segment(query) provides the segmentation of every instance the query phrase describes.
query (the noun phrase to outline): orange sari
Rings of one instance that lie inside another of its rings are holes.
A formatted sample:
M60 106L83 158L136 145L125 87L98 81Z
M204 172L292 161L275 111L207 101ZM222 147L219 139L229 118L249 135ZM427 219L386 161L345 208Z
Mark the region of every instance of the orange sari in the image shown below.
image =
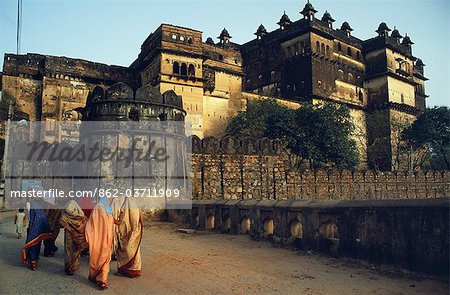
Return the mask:
M141 275L141 258L140 247L143 229L142 224L141 211L137 206L130 198L126 198L121 209L123 213L123 218L121 224L117 226L116 236L117 234L117 254L118 272L123 275L130 277L137 277Z
M107 282L112 251L113 237L113 230L114 220L112 215L108 213L109 205L99 202L94 208L90 216L85 229L86 240L89 246L90 260L89 275L89 279L98 283L106 284ZM108 206L108 208L104 207Z

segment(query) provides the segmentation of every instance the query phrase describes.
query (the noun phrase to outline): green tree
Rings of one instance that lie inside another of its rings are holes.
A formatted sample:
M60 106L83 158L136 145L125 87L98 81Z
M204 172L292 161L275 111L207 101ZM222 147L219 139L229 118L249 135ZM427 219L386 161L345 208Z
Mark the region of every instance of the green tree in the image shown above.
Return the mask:
M283 140L291 153L290 160L298 168L305 163L309 163L310 168L315 168L332 165L342 168L352 168L358 164L358 155L355 141L350 138L354 127L351 122L348 108L330 103L320 104L303 103L299 109L293 110L279 104L274 100L266 99L249 103L246 110L231 120L227 128L227 134L239 137L251 137L259 140L264 137Z
M275 100L269 99L259 100L248 103L246 110L247 111L241 112L230 121L225 132L229 135L233 135L239 138L250 137L259 139L267 136L269 132L268 127L269 127L268 122L269 118L275 116L281 118L285 115L290 114L290 110L285 106L278 104Z
M426 164L426 157L422 157L417 166L425 169L430 168L436 170L450 170L450 109L445 106L437 107L427 108L423 114L408 128L403 131L402 136L406 146L410 151L410 164L411 168L414 168L414 154L425 151L429 162L428 167Z

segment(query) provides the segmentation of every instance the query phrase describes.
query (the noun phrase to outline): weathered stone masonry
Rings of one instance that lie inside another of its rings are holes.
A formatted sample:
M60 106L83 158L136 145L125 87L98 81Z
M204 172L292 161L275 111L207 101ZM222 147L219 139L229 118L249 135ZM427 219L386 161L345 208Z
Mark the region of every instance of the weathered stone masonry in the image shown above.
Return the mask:
M394 265L414 271L436 275L448 278L449 268L449 198L428 200L344 200L340 201L330 200L326 201L284 200L280 201L268 200L222 200L218 201L204 200L194 201L193 210L169 211L169 219L181 221L188 224L193 228L203 230L213 230L225 233L238 234L248 234L255 239L267 238L276 243L305 250L311 250L328 253L334 256L341 256L367 260L371 263Z
M171 90L183 97L183 108L187 112L186 121L192 124L193 133L201 138L210 136L223 137L227 123L239 112L245 110L248 102L261 99L273 98L290 108L298 108L302 102L307 101L317 104L329 101L349 107L350 117L357 128L353 134L360 157L360 168L367 167L389 171L399 169L404 161L397 161L397 147L391 140L396 133L394 126L397 121L411 123L426 107L424 62L413 55L412 40L407 36L402 37L397 29L391 31L385 22L380 23L373 38L362 40L351 34L353 30L346 21L339 27L333 25L334 20L327 10L320 19L311 2L307 2L301 11L300 19L291 19L284 13L278 23L279 28L268 32L263 25L259 26L254 39L242 44L236 44L227 30L223 29L215 43L211 37L205 40L202 31L169 24L162 24L144 40L136 60L128 67L112 66L76 59L35 54L20 55L6 54L0 85L2 96L2 119L6 120L9 115L16 119L59 121L65 118L65 113L85 106L87 94L97 86L107 87L117 82L123 82L135 89L150 83L162 93ZM11 100L13 108L8 111Z
M267 238L278 244L305 250L310 250L365 260L371 263L394 265L414 271L447 277L449 272L449 232L450 172L385 173L370 171L321 171L301 173L289 170L284 150L278 141L264 140L238 140L229 137L219 140L210 137L202 140L193 136L192 145L193 149L192 162L193 210L169 210L168 215L170 220L183 222L193 229L217 231L234 234L247 234L256 239Z
M192 170L193 198L201 200L223 200L262 199L284 200L289 199L318 200L384 199L420 199L450 196L450 172L424 172L420 171L415 173L401 172L349 171L318 171L301 173L295 170L290 170L282 148L279 142L267 140L255 141L250 139L241 141L231 138L226 138L219 140L212 138L200 139L194 136L193 141Z
M0 85L2 93L1 112L1 122L6 121L9 104L11 99L14 105L14 119L18 120L22 119L42 121L62 121L66 112L85 107L88 94L97 86L107 87L122 81L136 90L138 84L135 74L126 67L114 66L77 59L36 54L19 55L5 54L5 60ZM24 119L17 115L23 113Z

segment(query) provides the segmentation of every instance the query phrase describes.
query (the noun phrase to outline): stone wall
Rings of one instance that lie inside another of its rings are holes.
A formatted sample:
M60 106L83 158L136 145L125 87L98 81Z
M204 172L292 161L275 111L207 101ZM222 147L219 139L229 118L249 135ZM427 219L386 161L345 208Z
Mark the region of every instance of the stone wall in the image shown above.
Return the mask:
M135 89L139 83L133 71L125 67L104 64L78 59L37 54L16 55L12 54L5 54L1 83L2 100L0 104L0 120L6 121L10 102L14 105L13 109L15 113L21 112L28 115L28 119L42 121L59 121L64 120L64 113L85 106L88 93L97 86L107 87L117 82L123 82Z
M194 201L192 210L168 211L169 220L180 221L195 229L215 231L234 234L248 234L255 239L269 239L275 243L299 249L331 254L336 257L349 257L365 260L371 263L392 265L418 272L441 276L448 279L449 267L449 198L427 200L347 200L339 201L329 200L325 201L285 200L281 201L265 200L228 200L214 201L206 200Z
M201 200L213 200L272 199L277 200L294 199L317 200L386 199L420 199L450 196L450 172L420 172L413 173L403 172L345 171L308 171L304 173L289 169L286 153L279 142L267 140L256 141L251 139L241 141L231 138L219 140L212 138L201 139L193 137L192 173L193 193L193 198Z

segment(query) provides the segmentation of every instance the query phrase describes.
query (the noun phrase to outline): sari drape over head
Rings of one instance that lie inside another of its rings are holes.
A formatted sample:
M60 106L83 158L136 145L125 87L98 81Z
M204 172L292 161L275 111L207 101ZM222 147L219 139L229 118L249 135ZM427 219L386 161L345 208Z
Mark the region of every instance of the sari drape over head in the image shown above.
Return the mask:
M117 226L116 236L117 234L117 253L118 273L131 277L136 277L141 275L141 259L140 246L142 238L143 230L141 214L140 210L131 198L126 198L119 212L123 211L123 218L121 224Z
M29 224L27 231L27 236L25 245L22 247L21 256L22 263L26 263L26 260L31 261L37 261L39 258L41 243L44 240L51 239L52 235L48 219L43 206L39 200L32 200L31 202Z
M86 194L87 195L83 195L83 197L79 199L79 204L84 213L87 219L88 218L89 218L92 211L94 207L94 204L91 197L90 196Z
M108 276L112 250L113 236L113 229L114 221L111 209L105 197L104 196L94 208L86 225L85 232L86 240L89 246L89 251L90 255L89 260L90 264L89 271L89 278L98 282L106 284Z
M60 224L65 230L65 244L65 271L71 273L79 269L80 263L80 257L81 251L85 249L87 246L85 235L85 229L87 221L81 208L76 202L72 200L67 204L66 209L62 212L60 220Z

